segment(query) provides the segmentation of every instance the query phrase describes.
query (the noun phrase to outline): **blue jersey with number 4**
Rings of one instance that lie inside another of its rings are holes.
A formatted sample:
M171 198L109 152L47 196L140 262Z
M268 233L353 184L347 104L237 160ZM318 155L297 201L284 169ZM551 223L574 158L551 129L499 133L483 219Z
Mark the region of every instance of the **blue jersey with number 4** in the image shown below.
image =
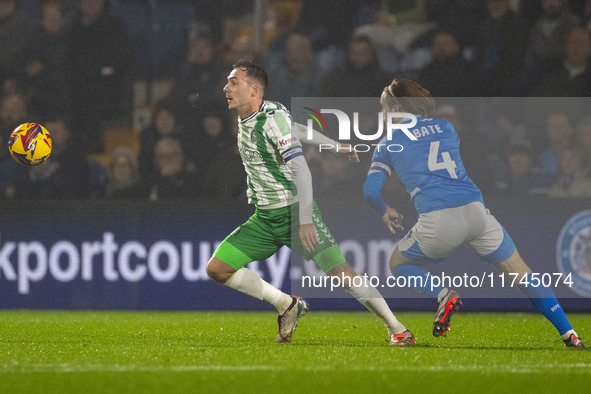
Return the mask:
M387 141L387 136L382 139L374 151L370 175L374 172L382 172L389 176L394 170L410 195L418 213L424 213L436 210L456 207L477 201L483 202L481 192L468 176L460 157L459 148L459 138L451 123L445 120L417 116L417 125L408 129L418 140L413 142L402 130L395 130L392 134L392 139ZM400 146L404 147L401 152Z

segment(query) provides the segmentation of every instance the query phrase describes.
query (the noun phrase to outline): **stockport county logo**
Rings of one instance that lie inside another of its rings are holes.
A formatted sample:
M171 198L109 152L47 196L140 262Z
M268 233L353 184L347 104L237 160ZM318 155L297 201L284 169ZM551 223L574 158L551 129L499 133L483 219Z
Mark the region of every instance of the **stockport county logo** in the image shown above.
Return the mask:
M591 297L591 210L587 210L579 213L570 219L563 228L558 239L557 246L557 263L559 270L567 276L571 272L573 284L572 290L582 296Z

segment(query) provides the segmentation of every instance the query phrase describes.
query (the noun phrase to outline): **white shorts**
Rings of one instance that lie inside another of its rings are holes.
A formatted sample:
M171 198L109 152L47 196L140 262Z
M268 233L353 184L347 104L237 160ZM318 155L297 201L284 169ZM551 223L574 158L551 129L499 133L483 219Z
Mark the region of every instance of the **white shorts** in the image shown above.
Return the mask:
M418 221L403 239L399 242L398 247L402 255L414 261L423 260L439 260L449 256L459 245L464 245L485 260L491 263L499 263L509 258L515 250L514 242L504 228L490 213L481 202L474 202L466 205L424 213L419 215Z

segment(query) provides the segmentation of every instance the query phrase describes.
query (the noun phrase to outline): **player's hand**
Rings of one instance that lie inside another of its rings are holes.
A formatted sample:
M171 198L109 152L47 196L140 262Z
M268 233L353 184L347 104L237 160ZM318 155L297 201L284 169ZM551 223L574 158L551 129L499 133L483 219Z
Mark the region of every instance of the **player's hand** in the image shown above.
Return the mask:
M404 230L404 228L401 224L403 219L403 215L399 213L394 209L388 206L387 205L386 212L382 217L382 219L392 233L396 233L395 229Z
M340 154L344 154L348 161L354 163L358 163L361 161L360 160L357 153L352 147L350 144L337 144L337 148L335 151Z
M300 226L299 235L303 246L306 251L311 252L320 244L316 228L313 224L304 224Z

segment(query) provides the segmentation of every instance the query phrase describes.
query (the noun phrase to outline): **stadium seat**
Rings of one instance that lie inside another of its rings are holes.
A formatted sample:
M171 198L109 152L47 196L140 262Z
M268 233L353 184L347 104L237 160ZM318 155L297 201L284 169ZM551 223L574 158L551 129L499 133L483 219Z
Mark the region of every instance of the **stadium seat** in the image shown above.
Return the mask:
M104 136L104 152L102 153L90 155L89 159L97 162L107 169L112 152L117 148L123 146L130 147L137 156L139 154L140 144L139 132L135 129L119 128L105 129Z

